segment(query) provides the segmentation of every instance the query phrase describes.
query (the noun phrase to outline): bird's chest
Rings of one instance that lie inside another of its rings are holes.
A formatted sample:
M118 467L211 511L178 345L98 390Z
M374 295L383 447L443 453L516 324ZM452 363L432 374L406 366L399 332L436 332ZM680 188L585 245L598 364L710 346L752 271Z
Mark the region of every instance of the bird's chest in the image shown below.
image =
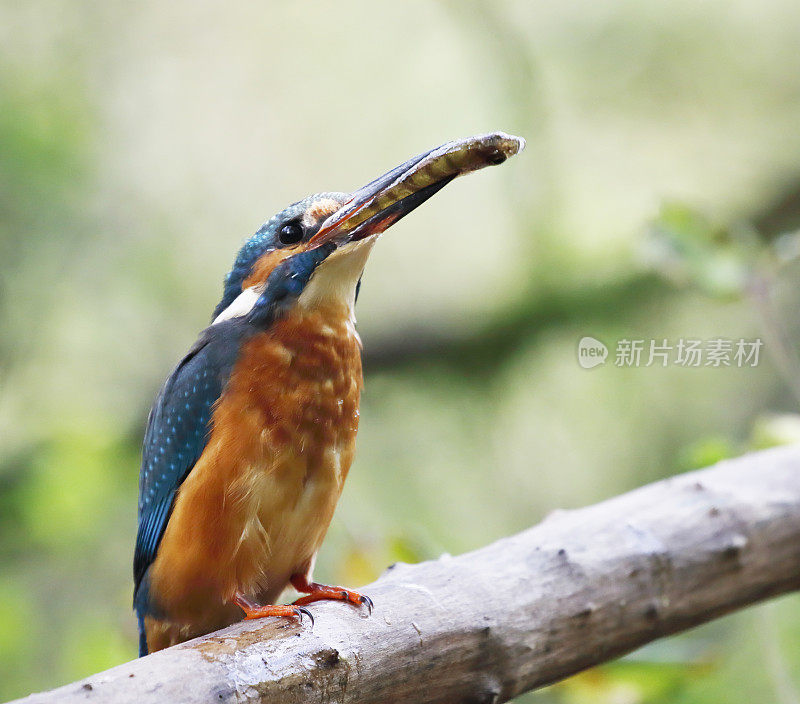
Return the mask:
M240 551L252 562L259 554L269 561L269 572L292 571L298 558L311 558L324 537L353 458L358 419L358 409L362 380L359 339L348 316L320 311L281 321L270 330L247 342L229 383L225 400L226 422L238 431L230 435L234 447L229 448L240 460L227 488L232 506L241 517Z

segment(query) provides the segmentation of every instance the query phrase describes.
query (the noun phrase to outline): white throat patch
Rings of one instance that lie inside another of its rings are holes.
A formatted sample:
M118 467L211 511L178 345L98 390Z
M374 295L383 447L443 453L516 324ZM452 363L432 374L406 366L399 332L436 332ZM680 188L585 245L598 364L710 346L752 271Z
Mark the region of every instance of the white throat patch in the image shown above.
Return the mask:
M330 303L344 303L348 308L353 318L356 285L361 276L370 253L379 235L375 235L360 241L346 245L332 254L319 265L298 299L298 305L308 308L313 308Z

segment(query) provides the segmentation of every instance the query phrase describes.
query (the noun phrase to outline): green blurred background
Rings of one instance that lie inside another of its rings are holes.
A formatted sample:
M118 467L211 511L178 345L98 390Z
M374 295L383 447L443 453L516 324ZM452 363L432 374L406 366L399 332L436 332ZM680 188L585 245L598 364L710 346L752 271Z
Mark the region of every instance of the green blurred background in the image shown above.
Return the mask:
M455 183L384 237L368 267L358 308L367 374L358 455L318 566L319 579L356 585L372 580L388 563L462 552L533 524L555 507L577 507L747 449L800 439L797 348L800 199L800 5L795 0L566 2L460 1L245 3L0 0L0 700L58 685L135 656L130 577L140 441L149 404L165 376L207 321L238 245L272 213L312 191L352 189L427 146L497 128L525 136L529 148L509 163ZM658 644L518 701L564 703L715 702L800 702L800 601L791 595ZM618 368L612 363L617 339L764 338L764 354L757 368ZM607 364L587 372L576 363L576 342L589 334L612 348Z

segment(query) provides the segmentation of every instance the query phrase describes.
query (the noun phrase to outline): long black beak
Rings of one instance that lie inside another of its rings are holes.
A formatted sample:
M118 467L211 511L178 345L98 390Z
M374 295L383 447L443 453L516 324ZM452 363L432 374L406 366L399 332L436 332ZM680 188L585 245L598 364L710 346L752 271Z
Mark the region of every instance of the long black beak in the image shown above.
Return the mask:
M312 248L331 241L338 245L359 240L382 232L428 199L456 177L488 166L500 164L524 148L525 139L500 132L496 132L447 143L414 157L353 193L348 201L325 221L309 243Z

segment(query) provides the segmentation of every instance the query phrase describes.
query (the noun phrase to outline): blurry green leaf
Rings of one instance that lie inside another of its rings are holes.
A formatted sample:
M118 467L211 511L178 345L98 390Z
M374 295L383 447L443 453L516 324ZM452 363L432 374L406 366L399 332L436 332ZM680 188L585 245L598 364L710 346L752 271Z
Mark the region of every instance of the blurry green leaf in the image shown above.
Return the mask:
M418 542L413 540L408 535L395 535L390 539L388 547L390 563L398 562L415 563L425 560L428 556L426 552Z
M84 612L77 615L68 626L65 641L71 646L63 652L61 668L63 672L61 677L66 681L75 680L106 669L131 659L134 655L131 644L122 634L116 621L103 621L96 613Z
M659 216L651 225L645 247L645 259L654 269L680 286L692 285L714 297L728 299L741 297L744 292L760 249L753 238L744 232L736 232L714 225L701 213L679 203L667 203L662 206Z
M349 550L344 553L343 558L337 568L337 573L341 575L339 581L346 584L361 585L366 584L377 578L381 570L376 555L372 554L366 550L354 546Z
M677 693L684 688L686 684L709 670L709 666L704 664L664 663L625 660L621 660L595 668L570 678L556 688L562 691L564 704L655 704L672 702Z
M35 620L34 607L31 594L21 583L4 580L0 581L0 669L13 662L23 659L33 646L33 630L30 623Z
M120 460L120 449L98 429L93 433L77 433L53 439L33 461L29 480L20 492L25 526L31 538L47 547L70 546L76 543L84 543L102 534L104 522L99 519L108 511L110 497L117 495L118 475L115 470Z
M687 471L710 466L725 459L731 458L741 454L738 447L729 439L717 436L702 439L690 445L682 451L679 460L680 471Z
M0 162L0 183L15 188L15 194L23 195L22 185L39 190L46 188L49 195L68 189L87 164L90 128L89 110L82 91L65 76L61 76L48 83L37 85L31 82L13 84L5 80L3 86L3 109L0 113L0 141L4 145ZM28 199L35 194L27 193Z
M756 420L752 431L751 442L752 449L764 449L776 446L800 442L800 414L769 414L760 417Z
M0 700L25 694L24 686L29 679L37 647L36 636L37 630L36 625L38 621L32 595L23 582L4 579L0 579Z

